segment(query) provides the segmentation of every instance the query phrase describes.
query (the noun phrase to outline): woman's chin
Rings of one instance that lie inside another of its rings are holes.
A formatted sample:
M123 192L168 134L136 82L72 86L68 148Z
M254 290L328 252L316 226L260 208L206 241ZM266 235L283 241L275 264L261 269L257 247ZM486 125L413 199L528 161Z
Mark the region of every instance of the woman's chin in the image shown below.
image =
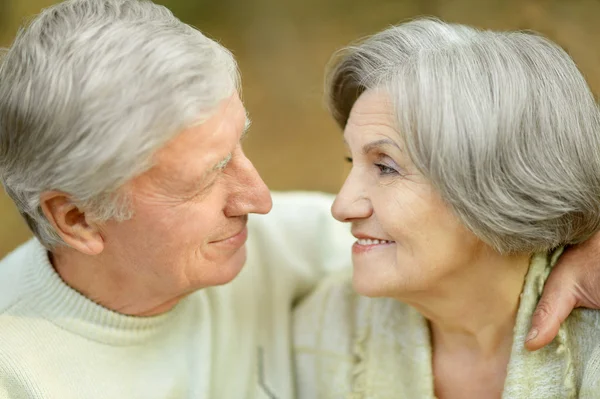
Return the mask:
M369 297L376 297L389 296L389 293L385 283L383 283L376 278L372 273L369 275L366 273L357 272L356 267L354 270L352 282L353 284L353 288L358 294Z
M352 279L353 288L358 294L369 297L383 297L400 298L411 297L414 293L427 291L432 285L432 281L422 280L420 275L411 273L411 270L404 270L400 275L397 271L384 268L378 268L371 265L354 263Z

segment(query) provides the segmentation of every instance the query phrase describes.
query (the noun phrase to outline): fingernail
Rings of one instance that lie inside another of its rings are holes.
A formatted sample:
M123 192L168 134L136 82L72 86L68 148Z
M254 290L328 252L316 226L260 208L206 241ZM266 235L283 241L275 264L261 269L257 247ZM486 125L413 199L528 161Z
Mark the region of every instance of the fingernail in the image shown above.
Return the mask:
M527 336L525 342L527 342L537 337L538 333L538 330L536 329L532 329Z

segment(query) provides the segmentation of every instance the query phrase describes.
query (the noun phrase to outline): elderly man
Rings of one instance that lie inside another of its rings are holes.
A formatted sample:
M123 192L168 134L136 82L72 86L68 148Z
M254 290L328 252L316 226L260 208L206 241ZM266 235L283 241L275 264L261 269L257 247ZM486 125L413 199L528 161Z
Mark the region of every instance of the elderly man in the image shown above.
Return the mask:
M270 215L247 219L250 213L267 214L272 206L270 194L240 145L250 123L238 94L238 69L229 51L175 18L167 9L143 0L71 0L46 10L19 34L0 66L0 180L36 236L0 262L0 398L292 398L289 313L294 302L313 287L325 273L348 266L350 234L329 217L330 196L316 194L276 194ZM595 306L598 276L590 274L600 239L570 253L555 274L536 323L537 336L531 343L533 349L551 340L558 324L576 305Z

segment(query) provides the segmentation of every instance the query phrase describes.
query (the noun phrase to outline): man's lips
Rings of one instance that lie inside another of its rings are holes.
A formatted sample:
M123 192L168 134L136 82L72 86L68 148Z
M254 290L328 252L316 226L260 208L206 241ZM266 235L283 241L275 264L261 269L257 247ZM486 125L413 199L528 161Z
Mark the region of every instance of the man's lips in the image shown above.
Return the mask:
M246 240L248 233L247 228L245 225L242 229L225 237L221 239L208 242L211 244L238 245L243 244Z

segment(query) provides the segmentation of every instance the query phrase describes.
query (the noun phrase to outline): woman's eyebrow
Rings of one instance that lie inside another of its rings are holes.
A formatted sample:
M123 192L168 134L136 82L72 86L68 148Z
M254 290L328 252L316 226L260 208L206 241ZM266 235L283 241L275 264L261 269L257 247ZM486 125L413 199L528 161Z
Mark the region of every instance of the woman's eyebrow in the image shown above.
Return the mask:
M401 150L400 146L392 140L390 139L380 139L382 140L377 140L370 143L365 144L362 149L363 155L366 155L375 149L378 148L386 146L393 146L400 150Z

